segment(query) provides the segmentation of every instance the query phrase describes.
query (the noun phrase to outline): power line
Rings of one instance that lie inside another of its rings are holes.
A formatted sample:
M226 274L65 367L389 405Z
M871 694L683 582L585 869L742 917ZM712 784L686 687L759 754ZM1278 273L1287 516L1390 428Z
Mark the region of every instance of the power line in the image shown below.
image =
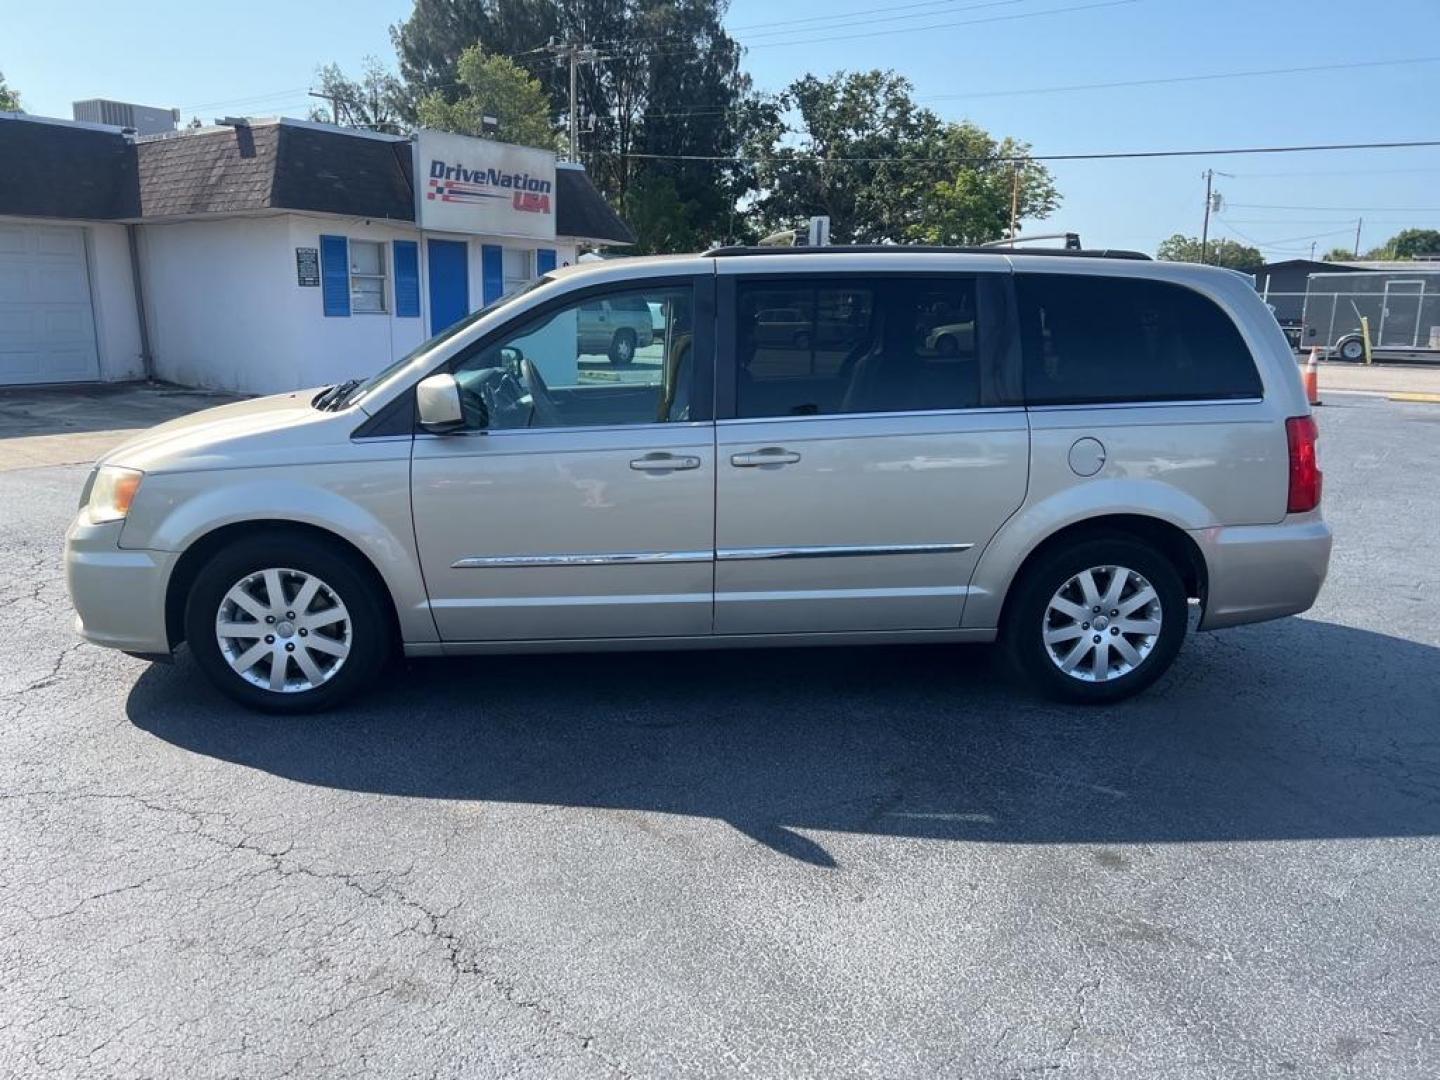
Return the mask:
M1367 207L1363 206L1339 207L1293 206L1270 204L1229 203L1233 207L1247 209L1259 209L1289 211L1301 211L1347 213L1378 212L1417 213L1440 213L1440 207Z
M1313 234L1283 238L1279 238L1266 242L1259 241L1235 228L1230 220L1218 217L1217 221L1257 246L1267 247L1278 247L1284 245L1323 238L1342 234L1349 235L1353 230L1348 226L1342 229L1330 230Z
M925 3L863 9L811 17L811 19L783 19L773 23L753 23L748 26L731 26L721 27L726 35L737 41L736 33L744 33L743 46L757 37L785 37L845 28L849 26L869 26L874 23L900 22L905 19L928 19L996 7L1013 7L1017 4L1032 3L1032 0L986 0L936 12L912 12L893 14L909 7L937 7L936 0ZM688 36L680 33L668 33L651 37L615 37L590 43L597 46L616 46L643 45L650 42L667 43L684 43ZM825 23L820 26L786 26L786 23ZM754 27L779 26L783 29L767 30ZM943 0L943 6L952 6L956 0ZM921 27L900 27L902 32ZM779 45L780 42L765 42L765 45Z
M806 23L827 23L833 18L847 18L869 14L891 12L918 8L949 7L956 0L921 0L921 2L833 12L825 15L748 24L727 28L727 32L754 30L768 27ZM1027 2L1027 0L992 0L988 3L969 4L956 10L961 11L979 7L998 6ZM939 14L939 12L923 12L921 16Z
M1440 63L1440 56L1388 60L1366 61L1352 63L1212 73L1110 82L1060 85L988 91L979 91L915 96L915 102L1029 95L1102 89L1120 88L1294 74L1354 68L1370 68L1383 66ZM740 109L715 107L643 113L646 118L654 118L735 113ZM1243 174L1251 176L1295 174Z
M190 112L222 106L240 105L255 102L263 102L305 93L310 88L303 86L301 87L244 97L218 100L189 105L178 106L182 111Z
M869 39L877 36L926 31L1017 20L1134 4L1143 0L1098 0L1096 2L1042 10L931 24L920 26L883 29L856 34L798 38L792 40L760 42L745 47L750 49L792 46L861 39ZM628 55L662 55L668 53L691 51L691 45L666 48L648 48L636 50Z
M1248 172L1235 175L1242 179L1281 178L1324 176L1361 176L1411 174L1426 174L1440 172L1440 168L1430 167L1414 168L1339 170L1304 170L1255 173Z
M1343 224L1352 219L1259 219L1225 218L1225 221L1241 224L1288 227L1304 224L1334 225ZM1371 223L1378 225L1417 225L1417 218L1398 218L1390 219L1370 218ZM1420 217L1419 221L1426 220Z
M1217 73L1081 84L1073 84L1024 89L981 91L929 96L928 100L999 97L1099 89L1123 88L1180 83L1188 83L1254 77L1335 71L1342 69L1358 69L1388 66L1410 65L1440 62L1440 56L1355 62Z
M1440 140L1402 141L1170 150L1126 151L1055 154L996 155L987 157L949 157L914 159L899 157L836 157L813 159L823 163L885 163L900 162L917 165L974 164L997 164L1021 161L1070 161L1146 159L1356 150L1391 149L1440 146ZM787 157L739 155L687 155L632 152L621 156L640 159L681 160L709 162L759 163L797 163L796 159ZM1382 208L1404 212L1408 208ZM1338 211L1364 208L1332 208ZM1229 204L1233 206L1254 206L1254 204Z

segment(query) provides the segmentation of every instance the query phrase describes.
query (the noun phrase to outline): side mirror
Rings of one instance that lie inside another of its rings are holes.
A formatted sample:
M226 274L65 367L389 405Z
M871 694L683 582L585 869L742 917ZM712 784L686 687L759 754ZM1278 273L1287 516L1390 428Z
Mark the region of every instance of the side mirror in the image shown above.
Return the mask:
M499 357L502 367L518 379L521 372L521 366L524 356L521 349L513 345L502 346L499 352Z
M419 425L433 434L445 434L463 429L465 425L459 386L454 376L446 373L429 376L416 385L416 402Z

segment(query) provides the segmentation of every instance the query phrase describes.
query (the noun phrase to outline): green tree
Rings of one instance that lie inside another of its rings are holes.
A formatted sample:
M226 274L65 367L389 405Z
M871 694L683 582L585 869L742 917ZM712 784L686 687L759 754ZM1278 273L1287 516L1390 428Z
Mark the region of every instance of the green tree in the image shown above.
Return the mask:
M1440 230L1412 228L1400 231L1389 243L1394 250L1397 259L1412 259L1418 256L1440 254Z
M626 214L640 222L638 251L673 250L680 237L697 237L702 244L734 233L734 203L752 188L753 170L734 161L751 117L749 81L740 70L740 47L723 30L724 0L418 0L409 18L391 29L403 78L418 97L437 94L451 103L467 93L460 71L461 55L476 43L487 53L507 55L538 79L549 97L548 115L569 125L568 66L557 63L545 46L548 41L593 45L599 58L579 67L576 110L581 130L580 155L595 183ZM678 223L665 217L671 211L683 215Z
M1229 239L1213 239L1207 243L1203 259L1201 242L1198 238L1175 234L1160 244L1156 254L1159 259L1167 261L1201 262L1236 270L1251 271L1265 263L1265 258L1258 249Z
M1337 246L1333 248L1322 257L1322 261L1333 262L1350 261L1355 257L1351 249Z
M486 54L478 44L463 51L457 66L458 80L462 87L462 94L453 100L434 90L419 102L417 114L420 126L548 149L557 149L557 135L550 117L550 101L542 85L523 68L507 57ZM498 122L494 129L485 126L484 117L493 117Z
M0 73L0 111L20 111L21 107L19 93L7 85L3 73Z
M333 110L314 107L310 115L311 120L335 121L342 125L395 134L405 132L406 91L399 79L385 69L378 59L372 56L363 59L360 77L354 80L347 78L337 64L328 64L316 70L321 90L333 103Z
M873 243L920 241L938 243L973 243L1002 238L1008 230L1015 169L1007 159L1025 154L1025 146L1008 139L998 142L974 123L946 124L935 113L914 104L910 82L892 71L873 70L822 77L807 74L781 93L768 123L758 124L748 146L761 161L756 180L761 191L752 208L762 232L792 227L814 214L829 215L834 242ZM1020 216L1042 217L1053 211L1059 200L1048 171L1033 162L1021 170Z
M1366 253L1365 258L1373 260L1410 260L1421 255L1440 253L1440 230L1411 228L1404 230L1392 237L1379 247L1373 248Z
M977 125L967 121L946 125L942 143L945 177L936 181L921 202L920 221L907 231L907 239L930 244L981 244L1009 236L1013 200L1017 220L1047 218L1059 205L1060 197L1047 168L1023 160L1031 147L1008 137L998 142Z

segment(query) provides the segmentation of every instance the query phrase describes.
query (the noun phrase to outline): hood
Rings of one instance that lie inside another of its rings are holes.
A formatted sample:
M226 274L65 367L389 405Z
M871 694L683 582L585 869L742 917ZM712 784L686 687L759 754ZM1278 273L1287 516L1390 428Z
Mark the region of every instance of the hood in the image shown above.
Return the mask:
M348 444L349 434L366 416L356 407L338 413L318 411L310 403L322 388L318 387L227 404L171 420L144 431L103 456L100 463L118 465L153 473L293 462L300 451L318 448L328 443Z

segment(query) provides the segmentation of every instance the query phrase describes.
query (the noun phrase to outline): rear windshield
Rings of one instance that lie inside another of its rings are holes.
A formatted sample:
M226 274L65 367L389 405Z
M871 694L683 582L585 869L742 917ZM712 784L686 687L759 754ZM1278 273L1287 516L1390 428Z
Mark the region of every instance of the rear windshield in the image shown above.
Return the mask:
M1016 275L1024 364L1025 397L1033 405L1257 398L1262 396L1262 386L1251 354L1232 319L1210 299L1184 286L1144 279L1061 274L1023 273Z

